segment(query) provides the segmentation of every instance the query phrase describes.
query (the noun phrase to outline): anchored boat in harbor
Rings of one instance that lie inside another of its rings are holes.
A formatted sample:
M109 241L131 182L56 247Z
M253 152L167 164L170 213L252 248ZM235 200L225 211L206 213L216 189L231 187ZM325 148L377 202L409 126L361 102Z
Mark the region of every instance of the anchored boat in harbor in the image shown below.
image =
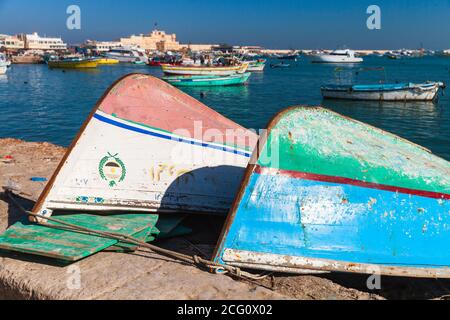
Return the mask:
M352 50L347 49L343 50L335 50L328 54L329 53L323 53L311 56L311 62L314 63L335 63L339 64L344 63L359 63L363 62L363 58L357 57L356 56L355 52Z
M107 58L119 60L120 62L127 63L132 63L138 61L140 61L144 63L148 63L148 59L145 54L145 51L141 49L137 48L129 47L120 47L112 49L103 55Z
M246 62L250 64L249 65L247 69L247 71L252 72L260 72L264 71L266 64L267 60L263 59L258 59L260 60L248 61Z
M120 63L121 62L117 59L108 58L104 57L99 57L101 58L96 58L96 62L97 61L99 65L112 65Z
M218 75L225 76L232 75L238 73L242 74L246 72L249 65L248 63L244 63L240 65L230 66L189 66L179 65L181 66L164 64L161 66L163 72L168 75Z
M49 60L47 63L50 69L51 68L72 69L80 69L97 68L97 67L99 63L96 59L84 58L62 58L64 59L53 60Z
M326 99L366 100L387 101L432 101L436 99L440 90L446 88L443 82L428 82L423 84L405 83L357 85L326 85L321 88L322 96Z
M9 62L6 58L6 55L2 53L0 53L0 75L2 75L6 74L8 66L9 66Z
M267 135L260 137L259 148L255 152L222 233L215 255L215 261L229 265L254 269L296 273L302 273L306 270L349 272L398 276L441 278L450 278L450 254L446 248L450 238L450 162L433 155L430 151L396 136L322 108L296 107L281 112L269 123Z
M163 80L175 86L191 87L210 86L220 86L241 85L245 84L252 74L248 72L243 74L237 74L226 76L178 76L164 77Z

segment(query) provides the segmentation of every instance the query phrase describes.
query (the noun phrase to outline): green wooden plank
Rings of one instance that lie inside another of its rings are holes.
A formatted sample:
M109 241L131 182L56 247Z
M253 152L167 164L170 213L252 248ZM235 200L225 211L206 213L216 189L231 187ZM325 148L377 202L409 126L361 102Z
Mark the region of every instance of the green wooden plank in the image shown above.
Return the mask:
M26 222L19 222L9 228L5 233L0 236L0 249L38 255L68 261L77 261L116 244L117 240L97 236L89 235L79 232L70 231L43 226ZM100 231L112 232L124 235L134 236L136 235L145 238L149 237L151 229L154 233L154 227L158 219L158 215L146 214L112 215L106 216L84 214L56 215L55 217L61 221ZM48 223L57 225L57 223L50 222Z
M170 234L173 230L177 228L186 217L186 215L170 214L166 214L164 215L160 215L158 222L156 226L160 232L159 235L160 237L164 237L165 235Z

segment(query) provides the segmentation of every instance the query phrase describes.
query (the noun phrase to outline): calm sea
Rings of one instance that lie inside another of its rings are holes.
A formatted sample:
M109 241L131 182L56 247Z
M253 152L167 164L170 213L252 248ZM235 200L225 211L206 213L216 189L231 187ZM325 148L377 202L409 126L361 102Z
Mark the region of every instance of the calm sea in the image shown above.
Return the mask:
M348 66L340 68L330 65L312 65L304 58L285 69L268 69L262 74L253 74L248 85L240 87L198 88L185 89L186 92L224 115L249 128L265 128L267 123L276 112L293 105L323 105L340 113L391 132L431 149L435 153L450 161L450 97L442 95L437 103L390 103L335 101L321 101L320 85L337 81L346 82L353 80L359 82L371 82L385 78L389 81L401 81L420 82L428 80L441 81L450 84L450 58L437 57L413 58L398 60L390 60L379 57L367 57L362 65L355 67ZM46 65L13 65L5 77L0 76L0 137L12 137L32 141L47 141L64 146L68 146L96 102L114 81L127 73L138 72L161 76L159 68L129 65L103 66L91 71L73 71L49 70ZM384 67L386 71L358 71L360 68Z

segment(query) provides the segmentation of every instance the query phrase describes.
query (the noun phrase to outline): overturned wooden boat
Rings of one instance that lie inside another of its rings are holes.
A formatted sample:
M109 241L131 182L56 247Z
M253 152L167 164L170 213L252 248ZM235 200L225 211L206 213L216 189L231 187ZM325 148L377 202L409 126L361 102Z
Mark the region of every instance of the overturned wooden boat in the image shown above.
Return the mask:
M400 276L450 278L450 253L447 246L450 240L450 163L432 154L427 150L392 134L353 120L322 108L298 107L281 112L269 123L267 135L262 136L227 221L215 254L216 261L230 265L255 269L299 273L309 270L348 272Z
M171 212L223 214L228 213L257 139L257 135L233 122L184 93L161 80L145 74L132 74L121 79L112 86L98 103L84 124L34 208L34 213L49 216L56 210L99 212L103 211L124 212Z
M164 77L163 80L175 86L185 87L214 86L220 86L241 85L245 84L251 76L251 73L247 72L248 73L230 75L228 76L217 76L213 75L205 76L174 76Z
M238 73L242 74L246 72L249 65L248 63L242 63L244 64L233 66L195 66L173 65L165 64L161 65L163 72L168 75L220 75L224 76L231 75Z
M385 101L431 101L435 100L440 90L446 87L443 82L428 82L423 84L406 83L384 84L358 85L329 85L321 87L322 96L326 99L366 100Z

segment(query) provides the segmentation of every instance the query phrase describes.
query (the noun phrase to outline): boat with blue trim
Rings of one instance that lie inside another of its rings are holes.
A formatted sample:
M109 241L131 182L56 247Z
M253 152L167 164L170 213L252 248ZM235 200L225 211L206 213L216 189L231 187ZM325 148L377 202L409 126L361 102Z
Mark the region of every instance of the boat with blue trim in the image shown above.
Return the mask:
M322 96L326 99L366 100L387 101L432 101L436 99L440 90L445 88L445 84L441 82L428 82L419 84L411 83L394 83L372 84L337 85L326 85L321 88Z
M253 269L297 273L312 271L327 272L331 271L400 276L440 278L450 278L450 254L446 245L450 242L450 163L434 155L428 150L389 133L322 108L308 107L294 107L280 113L269 123L267 134L262 135L225 225L215 253L215 262Z
M165 212L226 214L229 210L257 141L257 135L223 116L178 89L159 79L145 74L131 74L119 80L105 94L90 114L34 208L34 212L48 217L56 210L64 210L90 212ZM86 202L79 199L95 199Z
M167 82L175 86L185 87L189 87L210 86L220 86L241 85L245 84L252 74L248 72L243 74L237 74L226 76L216 76L212 75L200 76L175 76L163 77L162 79Z

